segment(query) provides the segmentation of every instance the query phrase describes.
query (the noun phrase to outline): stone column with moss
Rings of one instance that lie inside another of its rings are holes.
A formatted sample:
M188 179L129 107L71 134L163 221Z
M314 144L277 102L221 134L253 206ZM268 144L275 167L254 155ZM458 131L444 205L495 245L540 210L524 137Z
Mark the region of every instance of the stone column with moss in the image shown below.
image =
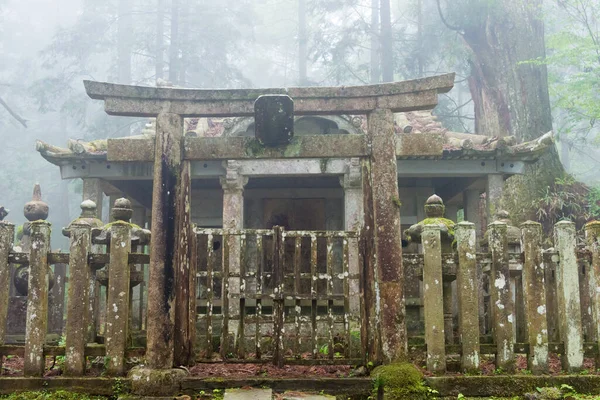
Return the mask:
M48 297L50 268L48 262L48 253L50 249L50 223L43 220L37 220L30 223L31 237L31 248L29 256L28 288L24 360L24 376L39 377L43 376L45 368L44 346L46 338L48 317Z
M600 221L591 221L585 225L585 234L586 244L592 255L592 260L591 267L588 272L589 281L589 287L591 302L591 313L593 332L593 338L596 343L600 343ZM596 365L600 365L600 353L596 355Z
M106 370L108 375L122 375L125 370L125 354L129 324L130 269L128 259L131 248L131 228L130 220L132 213L131 204L129 200L122 198L115 201L111 214L114 221L104 229L109 229L110 245L110 262L108 270L107 301L106 332L106 356L108 363Z
M102 212L103 194L102 185L100 179L94 178L83 178L82 201L89 201L93 202L96 206L94 210L93 218L102 219Z
M559 334L564 346L564 350L561 361L563 369L570 372L576 372L582 369L583 363L583 338L579 283L578 266L576 252L576 229L574 223L565 220L557 223L554 228L554 243L559 255L559 261L556 267L557 299Z
M11 272L10 270L9 255L12 250L15 230L15 226L9 222L3 220L7 214L7 212L4 207L0 207L0 293L5 294L0 297L0 345L5 344L6 327L8 312L9 295ZM2 356L0 356L0 370L2 367Z
M479 292L476 253L476 229L473 223L464 221L458 224L455 232L457 243L458 258L457 275L458 321L459 335L461 347L461 371L473 373L479 371L480 355L479 320Z
M489 174L487 182L486 198L487 210L488 221L492 221L494 217L501 208L501 200L503 193L504 183L504 179L503 175L499 174Z
M223 281L224 285L222 307L228 311L224 315L223 328L221 340L221 354L226 355L234 351L237 343L241 343L243 339L238 337L240 322L240 306L239 297L242 286L240 274L241 268L240 262L241 248L241 236L237 234L224 235L224 244L229 256L225 261L229 263L224 266L224 274L226 270L229 275L224 275ZM244 204L243 190L249 179L240 174L240 163L232 160L223 163L227 174L220 179L223 190L223 230L236 231L243 228Z
M543 260L541 243L542 239L542 227L538 222L527 221L521 225L522 235L522 248L524 256L523 270L522 274L527 338L529 344L528 367L534 374L543 374L548 372L548 327L546 317L546 299L544 279L545 271Z
M375 237L376 264L379 294L379 308L381 337L381 346L383 359L388 362L405 358L407 353L407 339L404 291L404 272L402 262L402 252L400 216L396 153L396 137L394 129L394 120L392 111L388 109L376 109L368 114L368 138L371 148L370 170L373 198Z
M492 316L492 324L493 336L496 347L496 367L507 372L513 372L515 368L514 340L514 326L515 320L513 299L512 298L510 288L510 275L509 266L508 247L507 224L503 222L496 221L488 226L488 236L491 259L490 285Z
M153 187L152 216L151 225L152 229L149 272L147 313L147 349L146 358L149 368L164 369L173 368L174 354L175 291L176 241L176 206L183 150L183 118L179 115L166 112L158 115L156 121L156 130Z
M425 342L427 346L427 368L429 372L441 374L445 373L446 367L445 341L444 324L444 299L443 295L442 276L441 227L437 224L425 224L421 236L421 241L423 249L423 283L424 289L423 296L425 327Z
M91 246L91 225L84 221L75 220L67 227L70 239L69 262L69 284L67 296L68 308L65 329L65 356L64 375L69 376L80 376L84 374L86 365L85 348L89 316L88 311L91 273L88 263L88 256Z
M344 191L344 211L345 221L344 228L346 231L361 232L364 222L363 197L363 191L361 167L361 160L358 158L352 158L349 163L347 173L339 179ZM361 313L360 269L359 238L355 237L351 237L346 239L348 243L348 291L349 295L348 304L349 308L348 312L348 316L351 332L359 332L361 324L359 317Z

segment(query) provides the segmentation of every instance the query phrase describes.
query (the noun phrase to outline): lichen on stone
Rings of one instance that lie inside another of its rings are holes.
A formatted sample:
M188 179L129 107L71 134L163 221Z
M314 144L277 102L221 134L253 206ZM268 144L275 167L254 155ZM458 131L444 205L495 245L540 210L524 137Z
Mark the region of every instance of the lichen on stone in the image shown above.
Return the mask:
M372 371L371 376L374 381L374 389L380 393L383 391L384 399L389 400L413 400L426 399L428 392L427 388L423 382L423 375L413 364L406 362L401 362L377 367Z

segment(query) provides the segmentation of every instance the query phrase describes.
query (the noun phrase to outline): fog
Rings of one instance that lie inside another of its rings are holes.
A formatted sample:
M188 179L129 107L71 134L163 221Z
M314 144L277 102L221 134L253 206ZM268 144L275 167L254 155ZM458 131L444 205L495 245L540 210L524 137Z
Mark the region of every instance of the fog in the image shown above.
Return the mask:
M41 184L43 197L50 207L49 221L56 227L65 226L77 216L82 182L61 180L59 168L45 161L34 148L37 139L66 148L67 138L90 140L138 134L146 120L107 117L100 102L86 98L82 79L154 86L158 80L182 87L223 88L355 85L401 80L456 71L456 86L449 94L440 96L440 103L435 112L448 130L493 136L511 134L526 141L545 133L534 124L520 124L525 118L514 109L527 109L531 120L544 118L538 107L547 107L565 168L593 188L598 182L598 162L596 118L600 116L600 107L596 104L600 74L599 22L600 6L596 1L484 0L202 0L0 0L0 145L0 204L11 210L8 220L18 224L25 222L22 212L36 182ZM487 117L478 111L486 101L490 108L502 100L512 122L506 130L497 132L480 122ZM542 78L532 90L520 81L520 106L513 102L515 75L526 81L529 67ZM516 49L510 64L504 61L502 47ZM486 44L498 53L498 60L481 55ZM532 103L539 97L550 96L550 107ZM499 43L493 44L484 33L496 30ZM67 244L60 239L60 229L54 229L53 243ZM502 64L507 76L493 68Z

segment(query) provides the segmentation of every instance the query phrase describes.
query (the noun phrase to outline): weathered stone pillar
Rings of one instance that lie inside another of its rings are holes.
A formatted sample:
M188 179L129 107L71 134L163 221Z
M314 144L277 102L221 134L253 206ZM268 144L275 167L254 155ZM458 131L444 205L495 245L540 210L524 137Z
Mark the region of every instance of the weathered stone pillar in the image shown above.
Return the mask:
M344 176L340 178L340 182L344 190L344 227L345 231L361 232L364 224L363 195L361 164L360 158L352 158L348 166L348 171ZM351 332L359 331L362 319L357 316L365 317L361 313L360 301L361 297L360 282L360 270L359 237L351 237L346 239L348 242L348 257L349 287L348 286L349 298L348 303L349 307L348 314Z
M24 358L24 375L42 377L45 367L45 359L43 353L47 330L48 310L48 292L50 268L48 262L48 253L50 249L50 223L42 220L37 220L30 223L31 235L31 248L29 258L28 290Z
M461 356L461 368L463 372L474 372L479 370L480 357L479 320L479 304L476 253L476 229L473 223L464 221L458 224L455 232L457 243L457 248L459 259L457 271L458 323L460 342L462 351Z
M147 346L146 359L150 368L161 369L172 368L174 359L174 323L175 287L176 207L182 156L183 118L179 115L170 113L161 113L157 117L153 185L153 191L150 254L147 318Z
M94 217L102 220L102 215L103 193L102 187L100 179L94 178L84 178L83 181L82 197L82 201L90 200L96 204L95 214Z
M381 340L382 344L383 359L388 362L405 358L407 351L407 337L405 315L404 280L401 237L396 154L396 140L393 121L393 113L388 109L377 109L368 114L368 136L371 147L371 178L373 197L376 261L377 275L380 297Z
M114 221L110 226L110 262L108 271L106 333L106 356L109 360L107 370L108 375L122 375L125 370L125 352L127 344L129 321L130 269L128 259L131 248L131 226L129 222L132 213L130 200L122 198L115 201L111 214Z
M481 199L481 193L477 190L467 190L463 192L464 208L464 220L473 223L475 228L477 238L481 238L482 236L481 222L479 210ZM479 247L477 243L475 244Z
M347 231L358 231L362 228L364 220L363 201L363 194L361 168L361 162L359 158L352 158L348 166L348 171L344 176L340 178L340 182L344 190L344 213L345 223L344 229Z
M600 343L600 222L596 221L592 221L585 225L585 232L586 244L592 255L592 260L591 267L588 272L589 280L589 293L591 300L591 314L593 333L592 338L587 340L593 339L596 343ZM600 365L600 354L596 354L596 365Z
M0 214L0 293L3 293L0 297L0 345L4 344L6 332L6 328L8 312L9 294L11 273L9 259L9 254L12 249L14 237L15 227L13 224L1 220L5 217ZM2 356L0 356L0 369L2 362ZM3 212L4 209L0 208Z
M508 249L508 242L507 227L506 223L495 221L488 226L489 239L489 246L492 260L491 264L490 281L492 320L492 325L494 341L497 348L496 359L496 367L502 369L507 372L512 372L515 367L514 342L514 330L513 326L515 322L514 307L510 290L510 279Z
M223 286L222 307L229 314L224 314L223 329L221 341L221 353L226 354L232 351L231 345L235 346L236 340L238 340L239 321L230 321L231 316L240 316L240 308L239 297L241 280L240 275L240 262L241 246L240 235L231 234L224 237L224 244L229 256L225 261L224 270L229 275L224 275ZM232 160L224 162L226 176L221 178L221 183L223 190L223 230L238 230L243 228L244 213L243 209L244 203L243 193L244 187L249 179L240 174L240 163Z
M563 369L571 372L575 372L581 369L583 364L583 339L579 284L578 267L576 253L576 231L574 223L565 220L557 223L554 228L554 243L559 255L559 261L556 267L557 297L559 334L564 346L564 352L561 360Z
M488 175L486 196L488 221L492 221L497 212L500 208L500 203L503 193L504 184L504 180L503 175L499 174L490 174Z
M544 278L545 273L541 247L542 237L542 229L541 224L530 221L521 224L522 235L521 246L524 255L524 259L522 276L527 338L529 344L528 367L534 374L548 373L548 328L546 318L546 300Z
M423 279L424 291L423 295L425 324L425 342L427 346L427 369L433 373L444 373L446 369L445 338L444 319L444 304L442 281L442 257L441 234L441 227L436 224L429 225L424 224L421 239L423 250L423 259L424 263L423 274Z
M69 226L70 243L69 258L69 270L68 305L65 332L66 339L65 346L65 364L64 375L69 376L80 376L84 374L86 365L85 348L89 318L88 309L90 301L89 295L90 289L90 277L91 273L88 263L88 255L91 245L91 227L89 223L77 220Z

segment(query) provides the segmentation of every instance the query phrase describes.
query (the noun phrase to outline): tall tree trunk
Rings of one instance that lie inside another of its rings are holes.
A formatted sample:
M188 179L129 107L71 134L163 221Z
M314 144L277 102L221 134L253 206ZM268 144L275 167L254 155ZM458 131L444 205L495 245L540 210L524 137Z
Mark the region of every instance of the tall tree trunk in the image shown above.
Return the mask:
M308 85L307 74L308 43L307 23L306 0L298 0L298 46L299 44L298 53L299 82L300 87Z
M370 83L379 83L381 75L380 65L381 61L380 55L379 12L379 0L371 0L371 28L370 61Z
M157 0L156 32L155 53L156 53L155 64L155 77L158 81L158 79L163 79L164 75L164 29L165 7L165 0Z
M393 81L394 67L393 42L392 32L390 0L380 0L380 7L381 31L381 66L383 82L389 82Z
M519 140L531 140L551 130L552 124L546 66L525 62L545 58L544 27L541 10L542 0L497 0L488 7L487 16L470 15L465 18L465 26L459 27L463 32L464 41L471 51L469 85L474 104L476 133L491 136L515 135ZM516 220L535 217L536 205L531 202L540 196L540 192L553 183L555 179L564 173L556 151L553 147L540 161L527 167L525 175L512 177L508 182L501 206L507 208Z
M495 2L496 8L491 9L487 18L481 18L485 23L473 25L464 30L464 40L472 52L471 67L470 87L475 106L475 129L477 133L496 136L516 135L520 140L531 140L552 129L551 111L548 90L546 66L523 62L545 57L544 28L541 11L542 0L501 0Z
M119 0L118 7L118 31L117 35L118 43L118 79L119 83L130 84L132 80L131 75L131 60L133 36L132 3L130 0Z
M179 12L180 0L172 0L171 21L171 32L169 52L169 80L173 85L177 85L179 82L179 53L180 49L179 34Z

